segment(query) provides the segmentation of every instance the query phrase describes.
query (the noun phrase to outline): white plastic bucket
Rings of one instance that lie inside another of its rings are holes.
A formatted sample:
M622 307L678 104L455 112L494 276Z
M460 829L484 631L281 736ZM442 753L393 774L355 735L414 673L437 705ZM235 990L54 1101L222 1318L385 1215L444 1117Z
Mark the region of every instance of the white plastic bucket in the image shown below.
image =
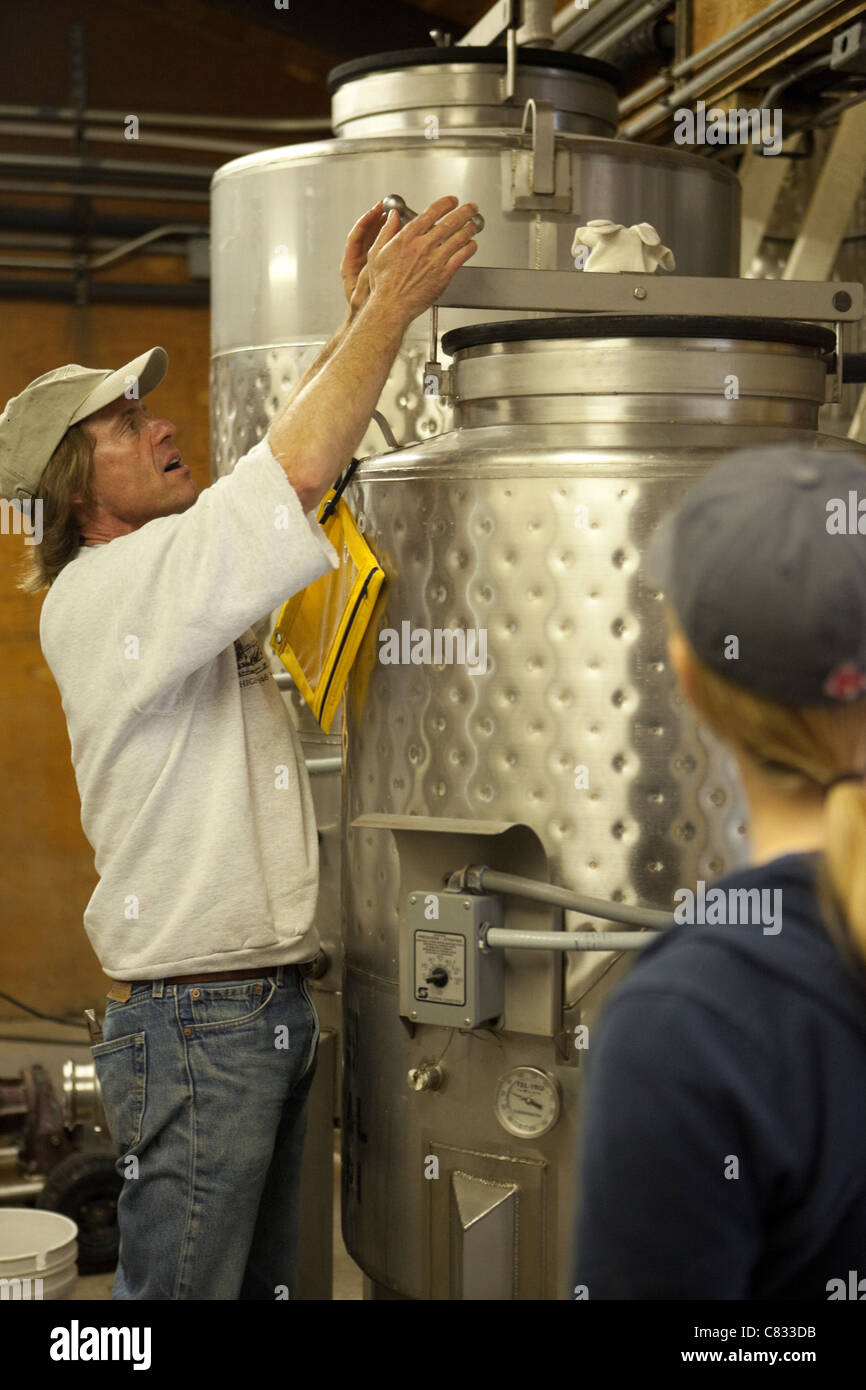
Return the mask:
M60 1214L33 1208L0 1207L0 1300L60 1300L69 1298L77 1281L77 1224L69 1218Z

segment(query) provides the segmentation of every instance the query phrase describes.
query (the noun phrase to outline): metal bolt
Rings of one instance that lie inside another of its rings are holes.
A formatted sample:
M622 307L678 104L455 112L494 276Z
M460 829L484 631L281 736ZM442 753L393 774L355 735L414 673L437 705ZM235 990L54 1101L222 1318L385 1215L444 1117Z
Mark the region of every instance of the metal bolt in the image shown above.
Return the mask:
M412 894L414 895L410 895L410 904L414 905L416 902L416 895Z
M410 1012L410 1017L414 1019L417 1018L417 1011L414 1010Z
M282 643L282 634L280 630L276 630L274 634L274 640L278 643Z
M842 291L834 294L832 302L835 309L842 312L850 310L852 303L851 296L846 292Z
M464 900L463 906L465 910L469 910L471 907L471 900Z
M642 300L646 298L647 294L647 290L643 287L636 287L633 292L633 296L637 299Z
M471 1018L467 1016L464 1020L464 1021L467 1026L471 1026Z

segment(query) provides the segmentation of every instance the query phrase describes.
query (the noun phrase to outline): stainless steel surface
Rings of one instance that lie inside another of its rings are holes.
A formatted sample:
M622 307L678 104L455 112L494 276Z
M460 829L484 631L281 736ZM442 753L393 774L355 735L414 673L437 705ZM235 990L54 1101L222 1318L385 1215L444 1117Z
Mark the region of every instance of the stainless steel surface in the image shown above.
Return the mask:
M544 956L559 980L549 1030L538 1024L465 1032L418 1024L411 1036L397 1018L397 948L408 888L418 889L423 865L431 891L463 863L485 863L598 897L671 909L677 887L720 876L746 860L745 807L732 758L692 718L671 684L660 603L641 572L641 559L655 526L695 478L733 447L782 440L809 442L819 455L845 443L814 433L821 393L816 382L810 399L785 399L801 365L818 374L817 347L712 339L720 383L735 365L765 400L765 423L741 416L734 400L719 414L705 390L703 342L698 335L664 347L666 419L638 392L647 342L621 339L606 360L607 381L594 424L584 420L580 369L595 370L596 339L555 343L575 360L540 375L572 389L573 421L546 424L546 396L537 394L537 344L493 344L456 353L455 382L482 369L507 392L524 387L522 423L466 427L361 466L350 486L350 503L389 578L359 659L363 677L350 690L346 713L345 853L346 1039L343 1232L351 1255L377 1284L416 1298L460 1298L459 1270L467 1252L454 1215L461 1179L516 1188L521 1212L514 1284L503 1290L491 1275L490 1297L563 1299L568 1296L582 1056L574 1029L592 1030L601 1002L630 961L610 953L508 952L512 986L525 956ZM380 632L405 621L415 628L487 628L488 673L474 678L458 666L380 665L375 656ZM493 1109L501 1076L518 1065L535 1067L554 1077L562 1092L561 1116L537 1139L508 1138ZM448 1076L437 1092L406 1088L407 1073L442 1061ZM540 846L533 870L515 864L514 838L522 824ZM412 858L409 825L441 820L442 833L421 832L425 850ZM632 414L624 419L618 391L631 392ZM438 1179L426 1180L425 1162L438 1158ZM586 508L587 526L575 527L577 508ZM578 766L589 774L580 790L574 784ZM586 927L576 912L567 929Z
M563 132L614 137L617 124L617 96L609 83L591 73L579 73L557 66L557 54L553 51L550 68L518 63L513 75L514 93L508 93L505 66L475 63L455 46L452 61L431 66L420 65L365 74L339 88L332 97L332 122L335 133L345 139L411 133L425 135L428 143L450 128L465 129L520 127L523 107L528 98L551 101L557 112L557 128ZM437 135L428 134L432 117Z
M62 1066L62 1108L64 1125L71 1130L80 1124L90 1125L97 1133L107 1130L98 1078L93 1062L78 1063L69 1058ZM102 1040L101 1028L97 1034L91 1034L92 1041L98 1042Z
M451 386L456 428L528 423L544 424L634 422L702 421L735 424L781 424L814 429L817 409L825 402L826 369L818 350L777 342L756 345L753 341L701 337L697 333L689 342L689 372L682 372L683 341L669 338L585 337L580 339L497 344L493 352L489 347L466 348L452 371ZM627 379L620 372L624 353L632 368Z
M458 270L438 301L439 308L459 306L542 310L550 312L633 312L636 289L642 289L640 313L729 315L741 317L799 319L810 321L858 320L863 316L864 292L863 284L794 280L785 284L770 280L721 282L717 279L682 275L568 273L560 271L503 270L468 265ZM841 309L834 302L840 294L847 294L849 303Z
M231 396L253 394L257 423L264 426L285 389L291 385L303 354L326 341L345 314L345 301L338 272L348 228L376 199L396 188L410 206L421 209L444 192L477 204L487 221L470 269L497 267L567 271L572 268L571 245L576 226L601 214L625 225L648 220L676 254L678 271L685 276L729 276L738 273L739 188L733 175L708 160L654 148L639 151L621 142L557 135L556 146L569 168L571 212L512 209L512 157L522 154L518 133L480 131L477 135L442 134L435 142L416 135L380 140L344 140L266 152L226 165L214 178L212 236L212 348L217 372L231 374ZM443 422L420 426L428 411L419 388L427 334L424 316L411 325L380 407L400 438L419 438L419 430L402 426L418 421L421 436L441 430ZM494 316L453 311L440 314L440 331ZM238 456L217 440L216 472L226 472ZM409 422L394 418L394 397L414 395ZM380 447L374 430L361 443L362 454ZM266 365L276 376L276 393L266 377L254 381Z

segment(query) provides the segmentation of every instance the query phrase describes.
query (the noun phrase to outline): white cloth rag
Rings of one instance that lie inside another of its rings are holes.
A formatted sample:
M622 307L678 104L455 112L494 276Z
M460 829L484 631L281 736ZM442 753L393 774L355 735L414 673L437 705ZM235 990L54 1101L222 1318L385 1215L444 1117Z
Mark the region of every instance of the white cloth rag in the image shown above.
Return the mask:
M576 230L571 250L576 268L588 271L615 272L655 272L659 266L666 270L675 269L675 260L672 250L662 245L658 232L647 222L626 227L606 219L594 219Z

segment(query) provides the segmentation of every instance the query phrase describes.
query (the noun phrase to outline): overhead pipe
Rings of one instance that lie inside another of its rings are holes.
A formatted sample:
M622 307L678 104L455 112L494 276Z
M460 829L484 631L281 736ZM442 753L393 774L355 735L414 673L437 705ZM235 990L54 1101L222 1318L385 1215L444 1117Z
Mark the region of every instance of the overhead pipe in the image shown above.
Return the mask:
M153 202L173 201L192 203L210 203L210 190L164 188L147 186L131 187L124 185L79 183L59 180L26 181L0 179L0 193L14 193L18 195L41 197L67 196L72 197L89 196ZM0 152L0 169L5 157Z
M80 228L72 225L70 211L35 208L6 207L0 209L0 232L50 233L55 232L71 236L80 234ZM87 236L94 241L99 238L116 240L137 237L152 229L154 219L145 217L115 217L102 215L87 222ZM209 224L203 221L181 220L176 225L183 228L186 235L205 236L209 234Z
M0 135L22 136L26 138L60 139L65 138L76 140L82 137L90 143L126 143L118 130L104 127L85 125L76 128L62 124L54 125L43 123L0 120ZM127 142L156 146L238 155L256 152L265 147L260 143L148 132L141 140Z
M764 9L709 44L670 67L670 76L675 79L693 71L697 67L708 62L716 55L741 38L747 37L779 13L790 8L790 0L772 0ZM620 112L622 116L639 107L670 85L667 78L655 78L620 101Z
M637 33L645 28L648 34L652 34L653 24L664 11L670 8L670 0L649 0L612 28L606 31L596 40L582 45L581 52L584 56L603 59L617 66L617 59L613 56L619 48L628 52L636 37Z
M83 304L100 303L150 304L204 306L209 303L210 285L204 282L188 285L141 283L103 282L87 286ZM67 280L54 282L22 279L0 280L0 299L31 299L81 302L79 285Z
M76 170L88 175L115 174L134 178L137 174L175 179L186 179L199 183L204 180L209 183L217 166L191 163L185 164L164 164L140 161L106 159L98 156L21 154L0 152L0 168L7 167L66 172Z
M140 124L195 129L228 128L242 130L256 130L283 133L331 128L329 115L320 117L275 119L223 116L191 115L161 112L130 112L97 108L86 108L80 111L72 107L16 105L0 104L0 118L43 120L47 118L76 123L81 120L125 122L129 114L136 114Z
M623 139L635 139L656 122L670 116L673 110L690 102L691 98L707 91L717 81L726 79L738 68L772 44L788 37L796 29L826 11L826 0L810 0L794 12L762 32L734 53L669 93L659 102L620 129L619 136Z

